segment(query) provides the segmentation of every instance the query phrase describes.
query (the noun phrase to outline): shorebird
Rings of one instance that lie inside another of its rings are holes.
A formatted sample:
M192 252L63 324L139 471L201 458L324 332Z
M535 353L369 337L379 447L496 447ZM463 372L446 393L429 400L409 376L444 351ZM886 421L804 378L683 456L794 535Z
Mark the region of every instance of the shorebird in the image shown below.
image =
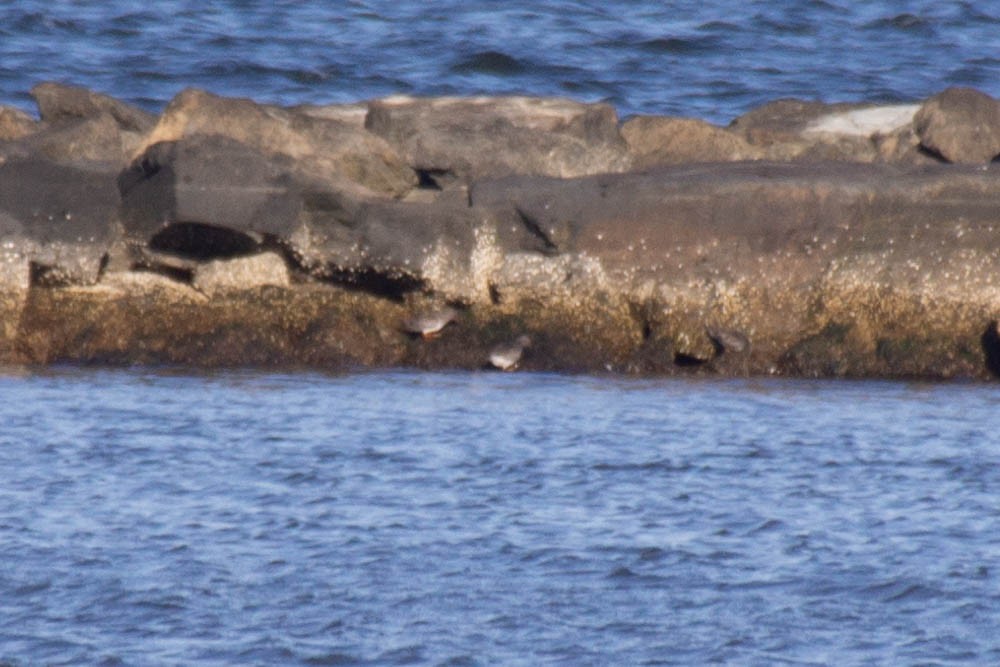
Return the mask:
M520 362L525 349L530 347L532 343L531 339L526 335L521 335L515 341L498 345L491 350L489 354L489 362L492 367L505 371L511 371L516 369Z
M721 356L724 352L739 353L748 349L750 345L749 339L742 333L736 330L713 327L706 326L706 332L715 350L716 356Z
M403 323L403 330L414 337L418 336L426 340L438 337L444 328L456 320L458 313L455 309L449 306L444 306L434 310L418 313L406 319Z

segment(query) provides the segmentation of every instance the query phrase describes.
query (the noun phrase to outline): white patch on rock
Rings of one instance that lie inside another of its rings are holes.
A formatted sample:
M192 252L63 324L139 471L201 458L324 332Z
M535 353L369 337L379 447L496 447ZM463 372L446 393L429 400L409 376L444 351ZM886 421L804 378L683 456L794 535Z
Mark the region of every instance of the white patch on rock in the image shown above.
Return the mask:
M921 107L917 104L907 104L876 107L826 115L811 122L805 129L805 134L831 134L866 137L876 134L890 134L911 123L914 115Z
M193 284L195 288L205 292L248 289L265 285L272 286L287 287L291 284L287 267L283 258L274 252L266 252L250 256L231 259L210 261L198 266L194 273Z

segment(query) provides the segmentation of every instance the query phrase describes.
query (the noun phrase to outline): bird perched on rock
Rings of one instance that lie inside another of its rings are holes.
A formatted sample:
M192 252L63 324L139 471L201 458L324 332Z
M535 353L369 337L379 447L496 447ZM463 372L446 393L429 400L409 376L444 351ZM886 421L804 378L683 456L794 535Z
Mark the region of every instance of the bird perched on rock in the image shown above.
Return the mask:
M497 369L505 371L511 371L516 369L522 358L524 351L531 346L532 342L530 338L526 335L521 335L515 341L498 345L491 350L489 354L489 362L491 366Z
M706 326L706 332L715 350L716 356L719 356L726 352L739 353L749 349L750 343L749 339L742 333L736 330Z
M414 337L418 336L426 340L438 337L447 326L456 320L458 313L455 309L449 306L444 306L434 310L418 313L406 319L403 323L403 330Z

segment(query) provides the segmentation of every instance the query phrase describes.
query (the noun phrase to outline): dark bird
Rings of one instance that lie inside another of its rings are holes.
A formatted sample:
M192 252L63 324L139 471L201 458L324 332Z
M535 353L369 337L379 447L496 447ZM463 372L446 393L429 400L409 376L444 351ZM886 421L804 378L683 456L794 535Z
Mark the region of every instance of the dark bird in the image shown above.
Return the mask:
M739 353L748 350L750 346L750 342L746 335L736 330L706 326L706 332L715 350L716 357L726 352Z

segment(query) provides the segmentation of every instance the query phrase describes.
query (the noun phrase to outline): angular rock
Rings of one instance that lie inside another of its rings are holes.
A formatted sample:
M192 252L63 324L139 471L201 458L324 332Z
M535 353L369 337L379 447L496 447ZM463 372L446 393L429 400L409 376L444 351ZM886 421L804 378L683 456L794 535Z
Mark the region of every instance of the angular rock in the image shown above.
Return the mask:
M263 234L289 237L297 224L301 201L291 174L294 166L289 158L278 155L269 155L226 136L194 134L182 141L153 144L117 178L122 198L122 217L127 237L133 241L157 246L157 235L164 233L170 225L198 225L230 230L234 237L227 241L220 236L218 243L210 243L203 234L197 241L186 242L181 233L176 237L159 239L168 245L162 249L208 258L222 257L254 251ZM238 237L252 234L241 243Z
M279 249L301 270L319 279L337 282L396 297L430 280L449 293L468 293L474 282L469 278L476 244L476 230L493 224L489 211L471 209L464 197L442 198L432 204L404 202L369 196L352 189L321 188L316 182L303 180L287 157L265 154L228 137L192 135L182 141L154 144L118 178L122 196L122 218L127 239L141 247L197 260L227 259L256 253L268 248ZM191 266L179 266L147 253L138 264L173 275L191 275ZM504 236L506 243L526 245L530 242L515 232Z
M36 101L43 122L54 124L75 120L90 118L106 114L112 118L122 130L138 133L145 133L152 129L156 122L156 117L152 114L108 96L79 87L52 82L45 82L32 87L31 94Z
M182 92L170 102L156 126L140 147L139 152L157 143L178 141L193 135L222 135L264 153L294 160L296 170L303 176L329 184L352 182L376 193L399 197L405 194L417 183L416 177L392 147L382 139L346 121L329 119L277 107L257 104L247 99L222 98L200 90L189 89Z
M37 131L39 123L28 114L16 108L4 106L0 106L0 142L10 141L20 139Z
M474 210L463 204L430 204L388 201L376 199L356 200L326 193L307 196L303 218L306 222L300 233L289 239L288 246L294 256L312 275L396 298L413 289L426 286L446 294L465 296L475 289L472 264L477 229L490 223L482 211Z
M10 158L39 156L67 164L93 163L117 169L126 163L146 132L155 124L155 116L107 96L98 94L82 88L52 83L42 83L31 90L38 104L42 119L31 132L22 132L11 142L0 147L0 157Z
M696 119L649 116L638 116L624 122L621 132L633 156L633 168L637 170L663 165L704 162L725 162L757 159L762 151L753 147L742 137L730 131Z
M9 158L26 158L35 156L69 165L84 165L89 163L95 167L111 170L119 168L124 165L142 135L122 129L110 114L102 112L94 116L64 120L54 124L42 123L38 130L0 148L0 155Z
M1000 101L974 89L957 87L948 89L926 101L914 118L915 127L922 146L952 163L983 164L1000 157Z
M27 159L12 159L0 165L0 213L5 221L3 233L14 235L4 240L22 248L31 263L31 284L51 286L71 284L91 284L96 282L106 261L109 248L118 236L117 215L119 200L113 172L93 171L70 167L36 157Z
M418 99L407 97L395 97L372 102L365 127L397 148L428 184L438 188L466 184L475 179L499 177L514 174L546 175L566 178L597 173L625 171L631 166L627 146L619 134L615 110L607 104L585 104L554 98L499 97Z

